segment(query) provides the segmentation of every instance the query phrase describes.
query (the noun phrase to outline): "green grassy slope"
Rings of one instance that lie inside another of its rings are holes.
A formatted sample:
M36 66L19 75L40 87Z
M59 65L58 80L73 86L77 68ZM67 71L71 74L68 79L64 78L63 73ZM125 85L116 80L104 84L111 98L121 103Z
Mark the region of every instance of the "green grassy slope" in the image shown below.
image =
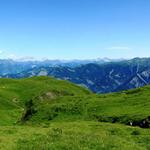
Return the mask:
M36 78L22 79L18 80L8 79L0 79L0 125L3 124L7 124L5 125L11 124L17 122L25 108L25 104L29 101L33 99L38 102L39 98L42 102L42 99L49 99L49 100L53 99L57 99L57 97L65 96L69 96L86 95L91 93L87 90L83 88L77 86L71 83L64 81L62 81L47 77L34 77Z
M140 122L150 116L150 86L148 86L138 89L117 93L102 95L96 95L85 89L69 82L47 77L35 77L32 78L16 80L10 79L0 79L0 149L27 149L62 150L78 150L82 149L87 150L110 150L114 149L129 150L135 149L140 150L150 150L150 129L143 129L138 127ZM127 126L131 121L136 127Z
M51 121L74 120L91 120L105 122L117 122L125 124L129 124L130 122L134 122L134 125L135 124L144 119L148 118L149 115L150 117L150 86L149 86L142 88L128 91L124 92L110 94L104 95L88 94L82 94L71 96L70 95L66 96L60 96L55 99L51 100L44 98L44 100L40 100L39 98L33 99L33 107L36 111L36 113L32 115L33 116L29 119L33 122Z

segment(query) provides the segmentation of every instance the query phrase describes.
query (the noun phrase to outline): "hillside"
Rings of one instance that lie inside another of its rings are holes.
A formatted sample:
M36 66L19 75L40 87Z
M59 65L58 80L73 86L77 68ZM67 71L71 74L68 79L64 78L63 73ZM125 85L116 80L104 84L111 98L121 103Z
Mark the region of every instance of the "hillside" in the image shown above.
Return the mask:
M84 120L90 120L103 122L120 123L127 125L130 125L131 122L133 126L139 126L143 128L148 128L150 127L149 108L150 102L149 95L150 87L148 86L143 88L124 92L105 95L85 94L81 93L78 95L71 94L63 96L59 96L50 101L51 97L39 96L32 99L32 103L28 107L27 105L27 110L32 105L32 110L33 110L37 111L29 117L31 118L27 118L27 121L32 121L32 123L37 122L35 123L39 123L43 121L47 122L48 121L63 120L67 121L68 120L77 120L75 119ZM144 125L143 121L147 121ZM24 118L25 120L26 122L26 118Z
M150 113L149 109L150 101L149 97L150 95L150 86L128 91L118 93L97 95L81 87L75 85L67 81L58 80L48 77L33 77L31 78L15 80L17 79L0 79L0 127L0 149L45 149L60 150L65 149L70 150L74 150L87 149L85 150L105 149L109 150L114 149L116 150L121 149L125 150L128 149L146 150L150 149L149 141L150 139L150 117L149 119Z
M27 70L24 71L17 74L8 74L1 77L14 78L24 78L43 75L46 76L51 76L55 77L59 79L67 80L79 85L81 85L97 93L107 93L125 90L137 88L146 85L150 84L150 58L134 58L136 59L122 61L107 63L100 64L96 63L92 63L74 67L64 66L51 67L49 66L35 67L31 69Z
M56 99L57 97L66 96L83 95L89 93L91 93L87 90L79 87L68 82L64 81L57 80L49 77L37 77L39 78L34 77L36 78L23 79L19 80L5 79L0 79L0 113L1 117L0 124L2 124L16 122L17 116L20 117L19 113L23 111L24 108L26 103L33 99L51 99Z
M148 86L138 89L123 92L119 93L99 95L93 94L89 91L81 87L75 85L66 81L58 80L53 78L45 77L32 77L34 78L22 79L18 80L8 79L0 79L0 83L1 101L0 105L2 109L2 111L6 111L8 109L9 114L11 110L14 111L14 109L19 112L22 110L26 109L32 105L32 109L36 111L30 117L30 119L37 122L45 121L62 118L62 115L64 119L69 119L74 117L76 118L89 120L94 119L100 119L104 120L116 118L116 122L122 122L126 123L131 120L142 119L140 120L147 118L149 115L149 106L150 102L149 95L150 87ZM7 109L3 110L6 106Z

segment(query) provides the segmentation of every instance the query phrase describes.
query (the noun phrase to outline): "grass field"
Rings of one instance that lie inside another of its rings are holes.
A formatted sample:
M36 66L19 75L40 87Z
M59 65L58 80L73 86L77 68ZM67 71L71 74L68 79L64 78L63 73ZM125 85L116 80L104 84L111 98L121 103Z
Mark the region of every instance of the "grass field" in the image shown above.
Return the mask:
M46 150L44 149L51 150L89 150L113 150L111 149L118 150L134 150L132 149L141 150L150 150L150 129L143 129L135 127L129 127L118 124L104 123L89 121L77 121L75 122L55 122L48 124L44 124L40 126L1 126L0 131L0 149L4 149L8 150L12 149L25 150L32 150L36 149L41 150L41 149Z
M145 128L140 128L140 125L143 120L149 123L150 109L150 87L148 86L133 90L116 93L97 95L81 87L75 85L69 82L47 77L36 77L32 78L16 80L10 79L0 79L0 149L17 150L87 150L150 150L150 132L149 125ZM134 126L128 126L132 122Z

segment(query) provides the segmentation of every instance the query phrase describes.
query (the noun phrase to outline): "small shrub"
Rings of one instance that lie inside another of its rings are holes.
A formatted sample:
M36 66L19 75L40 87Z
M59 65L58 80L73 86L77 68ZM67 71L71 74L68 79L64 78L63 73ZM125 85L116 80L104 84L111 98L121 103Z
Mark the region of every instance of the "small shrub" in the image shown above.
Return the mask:
M131 135L140 135L140 132L137 130L136 130L132 132Z

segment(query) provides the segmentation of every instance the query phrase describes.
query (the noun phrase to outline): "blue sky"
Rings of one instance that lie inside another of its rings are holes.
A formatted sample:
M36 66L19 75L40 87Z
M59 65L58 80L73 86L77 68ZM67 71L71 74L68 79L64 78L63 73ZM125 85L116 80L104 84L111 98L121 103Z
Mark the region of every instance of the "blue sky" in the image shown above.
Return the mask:
M38 59L42 58L57 59L87 59L108 57L111 58L121 58L144 57L150 57L150 0L0 0L0 58L28 58L33 57Z

